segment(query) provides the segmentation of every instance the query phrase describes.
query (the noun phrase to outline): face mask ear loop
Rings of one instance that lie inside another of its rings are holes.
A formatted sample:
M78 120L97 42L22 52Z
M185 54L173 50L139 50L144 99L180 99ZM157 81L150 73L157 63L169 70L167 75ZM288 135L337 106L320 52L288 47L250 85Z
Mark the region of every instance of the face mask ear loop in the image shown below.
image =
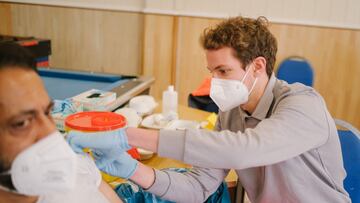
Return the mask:
M249 92L249 96L250 95L254 88L257 82L258 78L256 78Z
M249 72L250 68L250 66L246 71L245 75L244 76L241 81L243 83Z
M258 79L257 76L249 92L249 96L250 95L254 88L257 82ZM248 74L250 69L250 67L249 67L244 76L241 82L244 82L244 80Z

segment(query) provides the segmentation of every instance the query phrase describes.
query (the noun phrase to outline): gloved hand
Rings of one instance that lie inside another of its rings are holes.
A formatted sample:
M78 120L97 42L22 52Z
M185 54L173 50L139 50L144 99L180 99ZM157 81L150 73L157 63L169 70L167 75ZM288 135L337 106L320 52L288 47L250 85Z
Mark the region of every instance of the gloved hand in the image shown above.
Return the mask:
M93 154L95 158L95 162L98 168L102 171L113 176L129 179L135 172L138 166L138 161L134 159L126 152L121 153L118 157L114 159L110 159L106 157L108 156L103 156L102 152L97 151L93 151Z
M118 129L113 131L99 132L88 132L70 131L67 136L67 140L69 144L75 152L80 153L84 153L83 150L85 148L89 148L93 151L97 151L97 152L102 154L102 157L110 159L109 161L113 161L115 159L124 152L132 148L129 145L125 130L123 129Z

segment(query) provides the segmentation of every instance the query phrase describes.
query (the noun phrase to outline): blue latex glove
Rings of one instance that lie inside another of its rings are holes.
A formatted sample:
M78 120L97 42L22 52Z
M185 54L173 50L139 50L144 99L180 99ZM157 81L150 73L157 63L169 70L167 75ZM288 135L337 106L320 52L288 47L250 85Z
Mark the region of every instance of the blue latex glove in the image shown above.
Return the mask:
M95 158L95 162L98 168L102 171L113 176L129 179L135 172L138 166L138 161L134 159L126 152L121 153L117 158L113 159L111 159L107 158L107 155L103 156L102 152L97 151L93 151L94 156Z
M95 151L100 154L103 156L101 157L111 159L108 161L112 161L115 159L121 154L131 148L128 143L128 140L126 134L125 129L118 129L113 131L99 132L88 132L70 131L67 136L67 140L69 144L75 152L80 153L84 153L83 150L85 148L89 148L93 151Z

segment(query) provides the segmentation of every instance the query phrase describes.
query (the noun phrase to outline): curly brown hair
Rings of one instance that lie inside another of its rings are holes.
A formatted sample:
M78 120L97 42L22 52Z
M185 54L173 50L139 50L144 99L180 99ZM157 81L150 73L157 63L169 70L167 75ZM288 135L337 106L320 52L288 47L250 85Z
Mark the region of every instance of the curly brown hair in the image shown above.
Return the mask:
M236 56L245 66L244 67L257 57L261 56L266 59L266 71L268 76L270 77L273 71L276 58L277 46L277 42L275 38L268 29L268 20L264 17L260 17L255 19L240 17L236 17L234 18L230 18L220 23L215 27L205 29L203 34L200 39L203 48L207 50L215 50L224 47L232 47L236 52Z

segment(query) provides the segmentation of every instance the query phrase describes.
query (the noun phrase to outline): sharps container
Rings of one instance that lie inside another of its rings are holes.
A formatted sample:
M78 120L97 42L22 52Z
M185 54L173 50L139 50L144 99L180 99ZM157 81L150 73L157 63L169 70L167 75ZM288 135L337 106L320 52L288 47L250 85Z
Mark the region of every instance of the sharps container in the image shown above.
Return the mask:
M121 115L111 112L78 112L80 113L73 114L69 116L65 119L65 131L69 132L72 130L84 132L99 132L110 131L126 127L127 122L125 117ZM112 182L117 180L118 178L102 172L103 179L107 182ZM128 152L133 158L138 159L141 157L135 148L131 148Z

